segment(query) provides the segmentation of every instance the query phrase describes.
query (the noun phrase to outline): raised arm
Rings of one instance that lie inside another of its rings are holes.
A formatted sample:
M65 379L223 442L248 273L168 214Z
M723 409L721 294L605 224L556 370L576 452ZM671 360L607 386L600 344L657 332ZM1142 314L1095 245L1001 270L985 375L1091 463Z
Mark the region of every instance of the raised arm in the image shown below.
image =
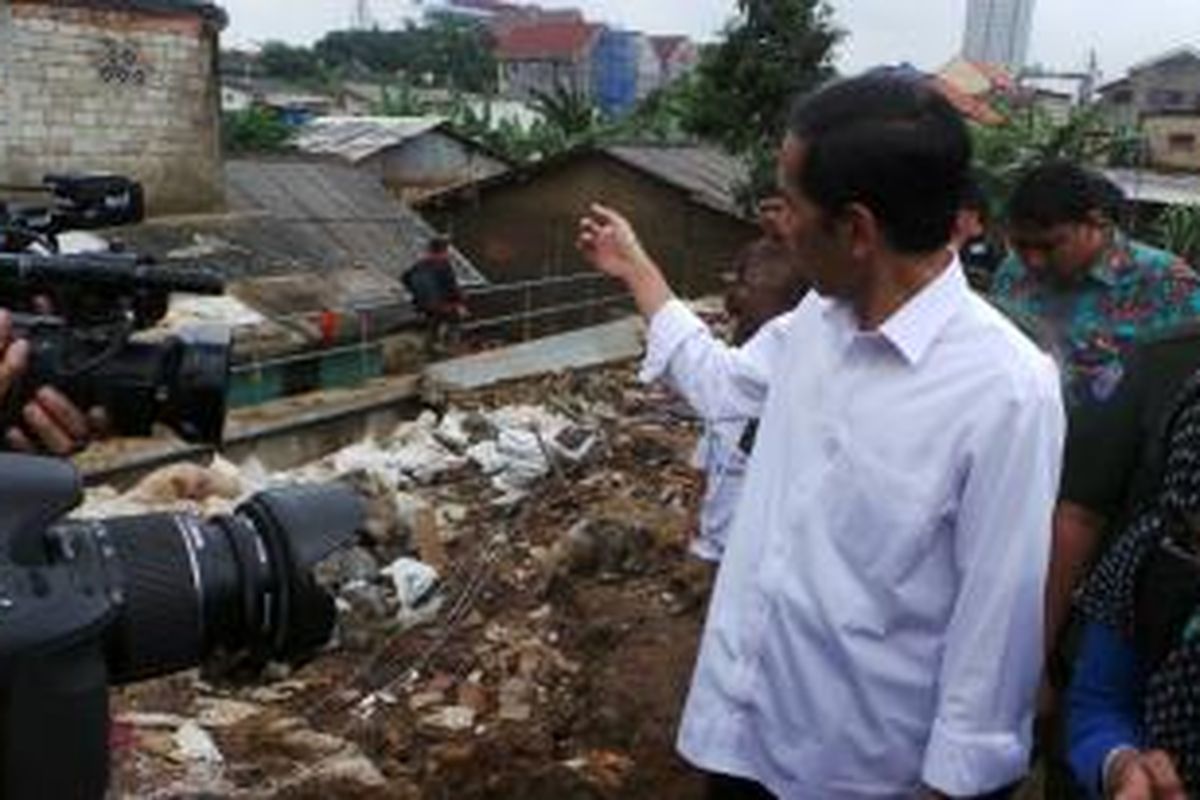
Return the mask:
M663 378L673 385L702 417L714 421L756 417L764 403L773 367L777 363L796 312L777 318L742 348L731 348L713 336L705 324L675 296L660 269L645 251L628 221L613 210L597 204L581 222L578 247L593 267L624 282L649 325L648 350L641 377L647 382Z

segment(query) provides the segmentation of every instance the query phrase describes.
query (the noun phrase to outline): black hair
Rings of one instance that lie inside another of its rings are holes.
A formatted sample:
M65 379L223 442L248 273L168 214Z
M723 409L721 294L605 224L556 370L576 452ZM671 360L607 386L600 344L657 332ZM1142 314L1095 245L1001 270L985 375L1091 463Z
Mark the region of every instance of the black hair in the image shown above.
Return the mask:
M435 235L428 241L428 252L436 254L443 254L449 252L450 243L449 238L444 235Z
M951 239L971 161L971 141L963 118L926 77L906 69L876 69L856 78L839 81L798 100L792 111L788 130L807 147L801 176L790 176L809 199L827 213L836 215L851 203L859 203L870 209L880 224L891 248L904 253L927 253L942 247Z
M1014 225L1046 228L1061 224L1087 222L1095 211L1112 223L1121 220L1125 203L1124 193L1118 186L1101 174L1070 161L1050 161L1034 167L1023 175L1011 197L1008 207L1009 222Z
M991 216L991 208L989 199L984 189L980 175L973 171L968 174L963 186L960 202L961 209L978 213L983 223L989 221Z

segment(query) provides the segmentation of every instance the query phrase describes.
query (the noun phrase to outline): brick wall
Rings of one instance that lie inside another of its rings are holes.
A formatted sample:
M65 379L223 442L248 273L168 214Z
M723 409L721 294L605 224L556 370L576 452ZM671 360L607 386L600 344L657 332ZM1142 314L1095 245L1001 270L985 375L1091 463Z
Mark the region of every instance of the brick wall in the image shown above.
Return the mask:
M217 29L198 14L111 10L37 0L0 0L0 183L36 183L44 173L59 171L103 171L131 175L144 183L151 214L212 211L222 203L219 139L219 91L216 77Z

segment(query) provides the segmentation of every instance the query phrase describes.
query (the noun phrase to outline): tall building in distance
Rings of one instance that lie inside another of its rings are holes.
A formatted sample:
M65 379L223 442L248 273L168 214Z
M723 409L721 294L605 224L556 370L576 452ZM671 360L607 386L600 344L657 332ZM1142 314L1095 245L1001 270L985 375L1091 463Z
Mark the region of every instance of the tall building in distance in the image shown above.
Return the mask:
M1004 65L1015 73L1026 65L1031 34L1035 0L968 0L967 19L963 45L963 55L971 61Z

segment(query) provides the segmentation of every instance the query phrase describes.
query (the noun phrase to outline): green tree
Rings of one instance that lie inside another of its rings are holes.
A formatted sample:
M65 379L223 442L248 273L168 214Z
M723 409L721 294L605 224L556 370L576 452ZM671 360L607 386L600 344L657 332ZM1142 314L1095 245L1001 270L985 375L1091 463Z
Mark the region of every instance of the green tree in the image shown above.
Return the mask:
M243 111L225 113L222 118L222 136L224 152L231 155L250 153L275 152L285 149L292 134L292 129L273 111L259 107L252 107Z
M304 47L293 46L280 42L268 42L263 48L259 58L259 65L264 75L287 80L305 81L317 78L320 68L320 61L312 50Z
M1032 103L1016 105L1001 98L992 101L1005 119L1000 125L972 125L975 166L986 194L998 208L1004 205L1022 174L1038 164L1053 160L1068 160L1080 163L1100 165L1123 160L1138 149L1135 133L1110 128L1098 107L1086 106L1073 110L1065 122L1057 122L1043 109Z
M704 139L719 143L732 153L746 157L756 165L757 181L771 180L771 158L786 127L786 118L793 98L816 87L832 77L835 48L843 34L833 24L832 12L825 0L738 0L739 16L726 28L722 40L703 54L685 109L684 129Z
M1151 233L1156 244L1164 249L1177 254L1193 264L1200 263L1200 207L1190 206L1170 206L1160 214Z
M477 21L446 15L433 15L422 25L410 24L399 30L356 30L330 32L313 47L314 58L327 67L340 69L354 76L402 76L412 84L435 86L470 92L488 92L495 88L496 66L490 32Z

